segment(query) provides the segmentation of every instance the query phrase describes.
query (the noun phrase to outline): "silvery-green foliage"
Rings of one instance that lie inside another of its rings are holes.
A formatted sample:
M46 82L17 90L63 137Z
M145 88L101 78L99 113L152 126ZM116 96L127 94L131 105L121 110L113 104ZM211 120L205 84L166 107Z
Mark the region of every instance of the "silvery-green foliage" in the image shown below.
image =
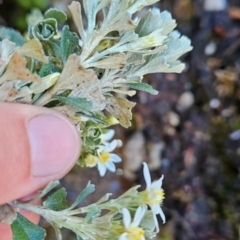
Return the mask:
M125 86L130 83L141 83L144 74L159 72L181 72L184 68L184 64L176 60L183 54L191 50L191 46L190 42L186 37L182 37L176 32L171 31L176 27L176 23L168 11L161 12L155 8L148 10L142 18L133 20L130 14L135 13L134 9L137 11L141 5L133 1L129 3L120 1L112 1L110 6L106 7L105 1L91 3L88 0L83 2L85 12L88 16L88 27L84 29L81 18L77 18L74 14L74 8L81 7L75 2L69 7L73 14L78 31L81 37L81 41L82 51L80 55L80 63L86 68L95 67L104 69L104 74L100 82L100 86L104 93L113 91ZM104 18L102 22L95 26L96 13L101 9L104 11Z
M110 125L107 121L109 115L114 117L122 126L128 128L131 124L132 115L131 110L136 104L122 97L116 96L118 94L133 96L137 90L143 91L153 94L159 93L142 81L145 74L160 72L180 72L184 69L184 65L179 59L183 54L191 50L191 44L189 39L174 30L176 23L169 12L153 8L148 10L140 17L133 18L133 14L147 6L157 2L157 0L133 0L129 1L111 0L83 0L83 6L78 2L72 2L69 8L78 33L72 32L67 24L59 30L59 24L63 24L66 20L66 14L56 9L49 9L44 15L35 9L28 17L30 40L18 47L11 35L0 43L1 62L0 67L0 101L27 103L42 106L47 106L63 113L73 120L80 131L83 144L83 150L79 161L80 165L85 166L84 157L91 155L96 156L101 143L99 136L92 135L89 126L93 126L101 132ZM102 21L97 21L97 15L101 11L103 16ZM83 16L87 16L85 25Z
M15 99L20 102L30 101L37 105L45 106L57 99L63 103L72 107L79 106L75 112L67 110L71 116L81 112L94 117L95 113L105 110L117 118L122 126L126 127L130 126L131 114L124 122L124 111L118 111L119 108L128 108L131 104L120 105L114 99L114 93L122 93L131 96L135 94L137 89L155 94L157 91L152 91L148 85L142 83L143 76L148 73L163 72L181 72L184 68L184 64L177 59L183 54L191 50L191 45L189 39L172 30L176 27L176 22L167 11L160 12L157 8L150 9L139 19L133 19L132 14L157 1L133 1L107 0L103 1L91 0L84 0L82 6L88 21L84 28L81 4L73 1L69 8L79 35L70 31L66 24L59 33L58 25L66 20L66 14L56 9L50 9L43 15L35 10L28 17L28 21L32 20L29 30L30 37L39 39L48 58L48 63L39 63L37 73L44 78L43 83L31 83L28 90L25 86L24 97L21 89L18 90L20 96L16 95ZM103 20L99 22L95 19L101 10L103 14ZM58 78L53 78L51 74L61 73ZM31 60L36 63L36 53ZM69 97L69 100L63 101L63 97ZM67 96L60 96L64 93L68 92ZM126 89L133 87L132 92ZM39 93L41 88L44 94Z

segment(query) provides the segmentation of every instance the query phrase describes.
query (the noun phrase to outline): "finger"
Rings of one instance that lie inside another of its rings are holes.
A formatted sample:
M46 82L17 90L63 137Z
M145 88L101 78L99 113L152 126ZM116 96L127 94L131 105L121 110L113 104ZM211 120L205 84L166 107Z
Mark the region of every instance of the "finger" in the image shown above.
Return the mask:
M0 192L0 204L21 198L34 192L46 185L49 181L59 179L65 175L72 167L75 163L79 155L80 149L80 139L74 125L65 117L51 110L45 108L22 104L0 103Z

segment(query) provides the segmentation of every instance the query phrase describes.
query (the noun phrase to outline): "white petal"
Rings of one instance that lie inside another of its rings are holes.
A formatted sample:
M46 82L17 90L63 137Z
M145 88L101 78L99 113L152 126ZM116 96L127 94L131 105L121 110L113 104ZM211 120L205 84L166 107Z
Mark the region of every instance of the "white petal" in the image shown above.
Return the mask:
M160 212L159 213L163 221L164 224L166 221L165 215L164 214L161 208L160 207Z
M155 181L151 184L152 187L156 189L160 189L162 185L162 182L164 177L162 174L162 176L159 180Z
M113 162L110 161L105 164L108 170L112 172L115 172L116 170L116 168Z
M104 150L107 152L111 152L116 148L118 143L116 139L114 139L114 140L110 142L110 143L105 146Z
M112 154L110 155L112 162L118 163L122 161L122 159L116 154Z
M101 137L104 141L108 141L112 139L115 133L116 132L112 129L109 129L107 133L101 135Z
M143 166L144 164L143 172L146 183L147 189L151 186L151 178L148 166L144 161Z
M140 206L139 206L134 216L134 217L133 221L131 225L132 227L136 227L139 226L140 223L143 217L144 216L147 209L147 206L146 205L142 205Z
M131 216L129 210L125 208L122 209L123 218L123 222L126 229L129 228L131 221Z
M150 206L152 207L151 208L152 212L154 212L154 214L160 214L161 208L159 204L154 204Z
M121 234L119 238L117 239L120 240L128 240L126 231L125 233Z
M98 171L99 169L100 176L104 176L106 172L107 168L104 164L100 163L98 163Z
M155 214L153 212L153 217L156 229L156 233L160 232L159 231L159 227L157 218Z

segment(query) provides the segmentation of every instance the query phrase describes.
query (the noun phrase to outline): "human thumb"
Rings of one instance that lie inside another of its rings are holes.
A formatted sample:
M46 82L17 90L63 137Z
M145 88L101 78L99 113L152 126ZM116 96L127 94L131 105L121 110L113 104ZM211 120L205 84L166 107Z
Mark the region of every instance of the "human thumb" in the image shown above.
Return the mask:
M59 179L65 175L74 165L79 155L81 142L77 131L72 123L65 117L60 114L46 108L33 106L24 104L4 103L0 103L0 204L24 197L38 190L46 185L50 181Z

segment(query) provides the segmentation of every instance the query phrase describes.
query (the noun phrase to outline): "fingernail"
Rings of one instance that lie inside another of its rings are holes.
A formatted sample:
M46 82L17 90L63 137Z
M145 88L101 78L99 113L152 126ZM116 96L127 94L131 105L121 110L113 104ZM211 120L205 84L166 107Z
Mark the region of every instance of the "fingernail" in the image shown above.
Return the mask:
M75 128L68 120L63 117L59 115L47 115L43 114L35 117L30 120L27 124L27 130L29 138L31 151L32 171L32 175L36 177L44 177L56 174L66 170L66 169L73 165L73 161L77 160L79 154L80 142L78 134Z

